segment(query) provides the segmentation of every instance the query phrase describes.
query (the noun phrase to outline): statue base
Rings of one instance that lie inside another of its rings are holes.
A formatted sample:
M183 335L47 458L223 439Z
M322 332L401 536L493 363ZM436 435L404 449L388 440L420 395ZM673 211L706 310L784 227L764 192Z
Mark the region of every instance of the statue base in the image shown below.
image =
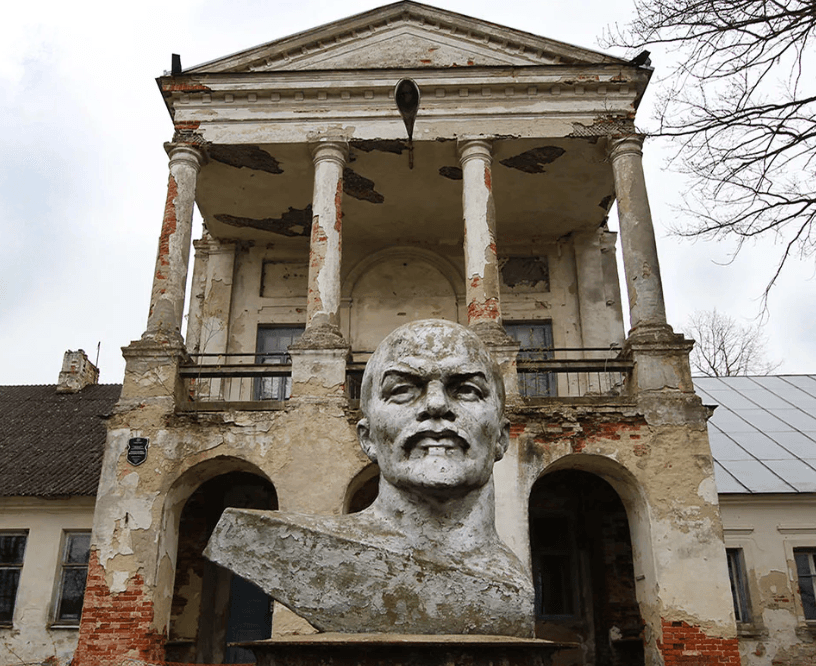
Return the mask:
M302 636L284 636L238 645L252 650L256 657L258 666L374 666L385 664L392 666L458 666L464 664L471 666L550 666L557 651L578 648L574 643L558 643L544 640L488 635L454 635L366 634L322 633Z

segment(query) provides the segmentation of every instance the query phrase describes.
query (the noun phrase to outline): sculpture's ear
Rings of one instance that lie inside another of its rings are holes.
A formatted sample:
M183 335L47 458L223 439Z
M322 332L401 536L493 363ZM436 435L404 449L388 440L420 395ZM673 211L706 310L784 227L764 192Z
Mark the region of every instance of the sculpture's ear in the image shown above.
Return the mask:
M357 425L357 433L359 442L362 449L367 456L372 462L377 463L376 451L373 443L370 437L370 430L367 418L362 418Z
M509 420L505 418L503 421L500 434L496 444L495 461L497 462L503 458L509 446L509 442L510 424Z

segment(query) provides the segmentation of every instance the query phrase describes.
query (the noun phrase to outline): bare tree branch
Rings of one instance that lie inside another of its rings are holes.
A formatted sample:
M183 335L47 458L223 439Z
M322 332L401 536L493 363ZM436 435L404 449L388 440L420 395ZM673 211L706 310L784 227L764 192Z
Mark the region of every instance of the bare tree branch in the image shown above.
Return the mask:
M683 331L697 342L689 356L693 372L709 376L766 375L776 370L780 364L768 361L765 355L766 340L759 325L740 326L734 319L715 310L708 311L696 311L689 319Z
M694 219L673 231L682 235L712 239L737 238L739 248L746 239L770 235L780 242L780 252L764 293L766 298L789 256L812 256L816 250L816 54L814 47L816 8L815 0L636 0L636 18L627 26L608 31L604 38L605 45L640 50L649 45L664 44L677 56L679 64L656 84L659 88L657 110L658 134L674 139L676 151L670 162L692 179L683 209Z

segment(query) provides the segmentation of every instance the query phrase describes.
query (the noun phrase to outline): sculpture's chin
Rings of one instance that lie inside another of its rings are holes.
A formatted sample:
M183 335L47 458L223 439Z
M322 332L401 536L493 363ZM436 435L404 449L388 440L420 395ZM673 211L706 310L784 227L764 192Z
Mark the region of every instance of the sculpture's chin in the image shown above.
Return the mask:
M483 486L489 480L490 470L483 470L481 466L472 461L467 460L461 453L450 453L446 451L437 451L429 450L424 455L409 459L410 465L404 465L392 483L396 486L404 489L469 490Z

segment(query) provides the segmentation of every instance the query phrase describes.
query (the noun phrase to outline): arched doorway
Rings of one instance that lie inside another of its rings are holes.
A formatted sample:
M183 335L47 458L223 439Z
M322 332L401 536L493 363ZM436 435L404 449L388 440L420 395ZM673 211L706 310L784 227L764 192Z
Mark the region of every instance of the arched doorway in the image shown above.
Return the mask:
M251 473L237 471L223 474L203 483L188 499L182 511L179 525L177 562L166 660L201 663L249 663L255 661L253 654L243 648L229 647L229 643L265 639L271 636L272 600L262 590L203 557L202 552L223 510L228 507L274 510L277 506L276 492L270 481Z
M529 510L531 551L536 599L536 637L580 643L581 648L562 655L563 664L626 666L644 664L643 623L636 595L632 548L627 514L621 499L611 485L594 474L573 470L562 470L547 474L538 480L531 491Z
M375 464L371 464L358 473L349 485L346 499L344 503L344 513L348 514L358 512L367 508L373 503L377 496L379 491L379 467Z

